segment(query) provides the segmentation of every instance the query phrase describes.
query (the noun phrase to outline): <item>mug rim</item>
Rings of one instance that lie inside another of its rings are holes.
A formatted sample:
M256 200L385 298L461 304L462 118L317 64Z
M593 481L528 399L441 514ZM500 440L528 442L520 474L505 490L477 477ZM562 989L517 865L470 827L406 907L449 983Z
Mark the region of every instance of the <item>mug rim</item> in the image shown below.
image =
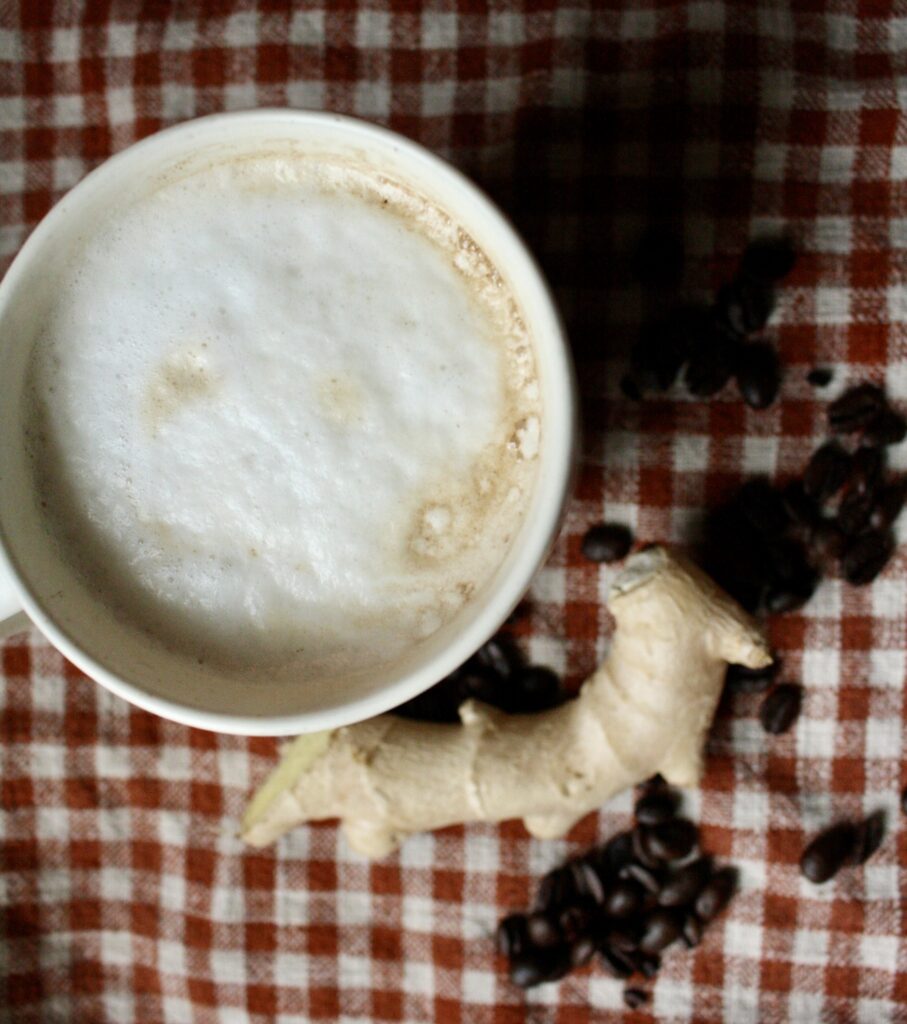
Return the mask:
M495 586L477 615L437 655L377 690L325 709L262 716L207 710L156 694L105 666L103 657L89 652L48 613L18 570L0 521L0 570L7 573L25 612L53 646L92 680L132 704L173 722L220 733L250 736L281 736L331 729L361 721L387 711L422 692L463 662L497 630L524 594L555 541L571 488L579 431L576 377L564 325L549 287L531 251L509 219L476 183L446 160L416 142L378 124L347 115L290 108L263 108L217 113L187 120L160 130L113 154L77 182L45 215L20 248L0 283L0 309L4 306L59 223L87 195L139 154L164 146L175 137L222 123L228 127L242 121L328 123L368 139L378 138L422 163L431 173L445 177L489 218L491 232L504 233L523 261L532 286L550 321L548 333L561 380L546 381L546 402L563 403L564 430L546 443L554 447L549 456L556 467L554 486L545 496L540 525L523 542L526 553ZM440 662L451 661L440 674L431 668ZM545 422L548 429L551 417L546 412Z

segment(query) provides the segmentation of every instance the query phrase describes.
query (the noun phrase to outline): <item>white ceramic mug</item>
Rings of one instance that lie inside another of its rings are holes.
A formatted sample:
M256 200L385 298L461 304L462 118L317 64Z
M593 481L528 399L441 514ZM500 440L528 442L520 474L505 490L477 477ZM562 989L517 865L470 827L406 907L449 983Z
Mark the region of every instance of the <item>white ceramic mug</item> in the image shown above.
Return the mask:
M334 727L382 713L424 690L462 663L498 628L522 596L555 538L570 485L576 441L577 394L564 332L546 284L521 239L489 199L455 169L416 144L377 126L337 115L289 110L261 110L207 117L173 127L132 146L91 173L56 205L28 239L0 285L0 638L27 623L22 611L65 656L100 684L133 703L172 720L207 729L246 735L283 735ZM24 379L39 311L51 292L56 271L76 238L113 201L127 201L164 170L289 145L352 156L406 182L433 199L471 233L510 282L534 339L543 399L543 423L538 478L523 525L490 585L456 620L454 630L443 629L401 659L353 685L309 686L305 680L249 686L200 666L128 628L77 579L42 528L23 439Z

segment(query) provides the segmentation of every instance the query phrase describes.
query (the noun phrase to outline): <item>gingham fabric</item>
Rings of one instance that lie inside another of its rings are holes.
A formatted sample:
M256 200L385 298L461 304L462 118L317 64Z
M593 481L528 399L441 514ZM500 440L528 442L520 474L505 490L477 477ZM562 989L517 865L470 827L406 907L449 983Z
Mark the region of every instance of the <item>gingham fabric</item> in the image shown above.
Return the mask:
M295 3L5 0L0 5L0 242L8 259L54 201L104 158L161 127L207 112L270 105L336 110L382 122L420 141L476 178L514 219L536 252L562 304L579 368L585 435L577 488L559 544L532 587L531 613L514 628L529 655L579 683L606 649L610 627L602 602L613 571L584 562L578 548L584 528L604 517L629 523L641 541L691 542L700 514L751 473L783 478L799 471L824 430L825 395L808 387L804 373L817 363L835 368L832 395L861 378L883 381L892 397L907 405L907 122L899 110L907 91L907 9L869 0L811 0L799 4L572 0ZM625 1019L743 1024L907 1021L907 945L902 900L907 882L907 832L897 807L904 740L907 560L901 554L873 586L860 590L827 580L806 608L769 626L787 677L806 686L804 713L790 734L771 738L758 725L756 695L725 702L713 733L704 783L686 799L708 849L741 867L743 891L695 952L671 952L642 1011L624 1010L620 984L596 966L524 995L508 983L489 936L503 911L525 905L545 869L628 825L631 799L622 795L557 842L530 841L520 825L456 828L409 840L399 854L370 865L349 852L330 823L300 829L264 853L243 849L235 830L245 801L276 762L278 741L222 737L166 723L111 696L70 666L34 632L2 646L0 778L0 1019L18 1024L224 1024L321 1021L581 1024ZM790 229L803 254L769 330L787 368L781 400L766 412L749 411L730 388L707 403L676 393L638 405L623 399L616 385L638 325L671 298L639 289L629 269L634 242L652 222L676 223L686 240L685 296L708 295L731 274L746 239L762 230ZM868 865L817 888L800 879L796 862L808 836L836 818L888 808L889 836Z

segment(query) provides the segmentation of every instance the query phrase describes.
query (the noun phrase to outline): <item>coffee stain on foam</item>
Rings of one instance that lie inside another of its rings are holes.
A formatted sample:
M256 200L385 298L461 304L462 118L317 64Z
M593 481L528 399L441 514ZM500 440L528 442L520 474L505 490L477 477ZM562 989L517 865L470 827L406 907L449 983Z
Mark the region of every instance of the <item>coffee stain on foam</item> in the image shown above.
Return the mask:
M207 342L198 346L188 347L172 353L164 359L151 375L145 390L142 403L143 417L152 435L156 436L162 424L187 405L214 394L220 386L220 381L213 372L206 352Z

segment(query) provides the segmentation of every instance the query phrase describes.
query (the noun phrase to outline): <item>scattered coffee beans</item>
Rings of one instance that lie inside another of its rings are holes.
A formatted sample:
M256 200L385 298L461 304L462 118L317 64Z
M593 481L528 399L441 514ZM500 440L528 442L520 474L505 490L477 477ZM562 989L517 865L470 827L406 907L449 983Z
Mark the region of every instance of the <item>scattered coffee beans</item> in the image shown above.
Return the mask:
M811 882L819 884L831 879L844 864L852 857L856 844L856 831L850 823L840 823L829 828L812 840L801 855L800 866L802 874Z
M736 871L725 868L716 870L710 857L704 856L672 869L671 862L687 856L698 845L698 831L691 821L677 816L680 795L657 777L644 787L636 804L637 818L634 828L548 872L540 882L533 911L523 914L509 914L497 927L498 950L509 959L511 981L524 988L562 977L567 971L587 964L596 951L604 968L621 980L636 974L649 978L657 972L661 962L658 954L681 941L688 949L700 943L704 924L719 913L736 889Z
M591 527L584 536L582 543L582 553L589 561L611 563L622 560L629 552L633 542L633 535L627 527L620 524L610 523Z
M778 735L788 731L799 715L802 702L802 687L789 683L783 683L776 686L764 700L760 709L760 721L765 731L771 734Z
M648 994L644 991L638 988L626 988L623 994L624 1004L631 1009L637 1009L644 1005L648 1000Z

